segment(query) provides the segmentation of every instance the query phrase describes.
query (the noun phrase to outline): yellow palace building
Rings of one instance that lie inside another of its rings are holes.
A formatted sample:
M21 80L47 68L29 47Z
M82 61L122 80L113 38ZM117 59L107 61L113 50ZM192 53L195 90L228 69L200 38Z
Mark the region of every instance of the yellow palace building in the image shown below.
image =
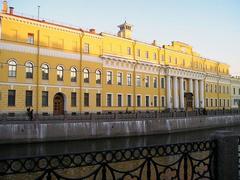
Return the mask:
M25 113L27 107L32 107L35 113L41 114L45 113L57 115L68 113L105 112L114 111L120 112L131 111L191 110L200 108L213 109L231 108L231 84L232 78L229 73L229 66L223 63L204 58L197 53L187 44L175 41L170 45L159 47L155 41L149 44L132 39L132 26L126 22L119 26L119 32L115 35L104 33L97 33L94 28L87 31L81 29L17 15L12 7L9 8L5 0L0 15L0 113Z

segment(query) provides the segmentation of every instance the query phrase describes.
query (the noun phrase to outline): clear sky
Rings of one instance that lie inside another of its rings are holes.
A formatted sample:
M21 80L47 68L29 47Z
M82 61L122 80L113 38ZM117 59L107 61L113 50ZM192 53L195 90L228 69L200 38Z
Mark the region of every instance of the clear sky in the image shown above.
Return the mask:
M227 63L231 66L231 73L234 75L240 75L240 0L123 0L119 1L115 0L9 0L9 4L15 7L15 11L37 16L37 6L40 5L40 17L46 18L75 25L85 29L95 28L99 32L108 32L112 34L116 34L118 30L117 26L127 20L127 22L134 25L133 38L150 43L156 39L160 45L169 44L174 40L181 41L191 45L204 57Z

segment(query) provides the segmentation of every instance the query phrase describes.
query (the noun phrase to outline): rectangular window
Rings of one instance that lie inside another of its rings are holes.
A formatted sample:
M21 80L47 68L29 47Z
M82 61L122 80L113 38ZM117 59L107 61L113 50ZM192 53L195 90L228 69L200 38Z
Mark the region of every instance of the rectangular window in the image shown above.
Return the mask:
M89 107L89 93L84 93L84 105L85 107Z
M118 94L118 107L122 107L122 95L120 94Z
M89 44L88 43L84 43L84 47L83 52L88 54L89 52Z
M141 52L139 48L137 51L137 56L140 57L141 56Z
M25 102L25 106L27 107L31 107L32 105L32 91L26 91Z
M165 87L165 78L161 78L161 88L164 89Z
M131 48L129 46L127 49L128 55L131 55Z
M96 95L96 107L101 107L101 95L102 94L98 93Z
M165 107L165 97L161 97L161 106L164 107Z
M107 84L112 84L112 72L111 71L107 71Z
M131 95L127 95L127 106L130 107L132 106L132 96Z
M155 53L153 53L153 59L156 60L157 58L157 54Z
M117 73L117 81L118 85L122 85L123 77L122 73Z
M206 101L206 107L209 107L208 100L207 98Z
M213 99L211 99L211 107L213 107Z
M127 74L127 85L130 86L132 85L132 78L131 74Z
M137 97L137 107L141 107L141 96L139 94Z
M146 107L149 107L150 105L150 97L148 96L147 95L145 101Z
M136 86L139 87L141 86L141 78L138 74L136 77Z
M158 97L156 96L154 96L154 107L157 107L158 105Z
M112 94L107 94L107 107L112 107Z
M154 81L153 85L154 83L154 88L157 88L158 87L158 83L156 82L158 82L158 78L156 77L154 77Z
M215 85L215 93L217 93L217 85Z
M76 107L77 105L77 93L76 92L72 92L71 95L71 105L72 107Z
M165 61L164 55L162 55L161 60L164 61Z
M183 81L183 86L185 92L186 90L186 81Z
M215 99L215 107L219 106L218 105L217 99Z
M150 85L150 78L151 77L147 76L145 78L145 87L149 87Z
M15 98L16 94L16 91L14 90L8 90L8 106L15 106L15 102L16 96Z
M219 100L219 106L221 107L222 106L222 102L220 98Z
M239 90L239 96L240 94L240 88Z
M34 34L32 33L28 33L27 43L30 44L34 44Z
M48 91L42 91L42 105L43 107L47 107L48 105Z
M233 89L233 93L235 96L236 92L235 88L233 88Z
M149 53L150 52L146 51L146 55L145 53L147 60L149 57Z

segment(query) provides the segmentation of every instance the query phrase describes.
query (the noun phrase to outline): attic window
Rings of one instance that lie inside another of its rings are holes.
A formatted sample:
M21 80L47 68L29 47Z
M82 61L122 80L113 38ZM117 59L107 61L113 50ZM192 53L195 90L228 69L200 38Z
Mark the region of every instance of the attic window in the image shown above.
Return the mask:
M32 44L34 44L34 34L32 33L28 33L27 43Z

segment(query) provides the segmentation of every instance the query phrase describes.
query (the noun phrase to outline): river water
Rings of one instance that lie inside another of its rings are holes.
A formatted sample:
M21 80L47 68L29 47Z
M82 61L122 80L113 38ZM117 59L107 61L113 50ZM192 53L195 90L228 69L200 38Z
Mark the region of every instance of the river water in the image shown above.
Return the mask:
M129 137L116 138L100 139L80 140L70 141L48 142L37 143L21 144L10 144L0 145L0 159L22 158L26 157L43 156L59 155L75 153L91 152L111 150L124 149L130 148L150 146L168 144L172 144L198 141L209 140L213 134L217 131L232 131L240 135L240 126L235 127L230 127L214 129L204 130L198 130L181 133L164 134L156 135L145 136Z

